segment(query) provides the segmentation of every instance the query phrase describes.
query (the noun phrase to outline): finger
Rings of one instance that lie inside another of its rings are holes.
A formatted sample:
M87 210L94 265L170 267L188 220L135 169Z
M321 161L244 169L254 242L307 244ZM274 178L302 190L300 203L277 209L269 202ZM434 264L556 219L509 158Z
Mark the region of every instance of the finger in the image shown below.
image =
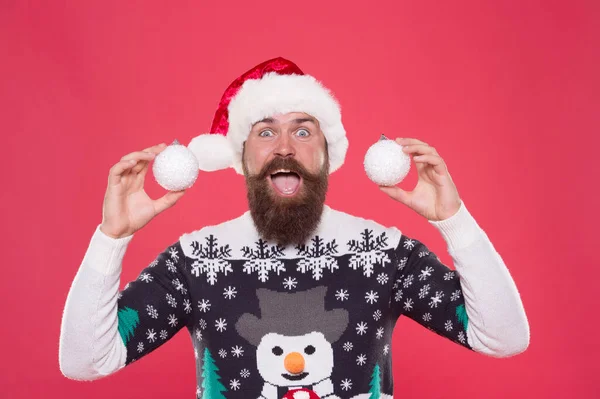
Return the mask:
M134 159L137 161L149 160L153 159L156 155L155 153L151 152L140 151L136 151L126 155L121 158L121 161L125 161L127 160Z
M154 207L157 214L171 207L185 194L186 190L179 191L171 191L167 193L162 197L154 201Z
M138 160L132 159L128 160L124 160L117 163L110 169L109 174L109 184L114 185L119 184L121 176L135 166Z
M391 198L396 200L402 203L407 205L409 202L410 197L410 193L396 186L379 186L380 190L384 192L390 196Z
M132 173L139 174L143 177L145 176L145 172L147 171L149 163L149 161L141 161L132 169ZM160 144L156 145L143 150L143 152L147 152L156 155L163 151L167 146L164 142Z
M149 147L143 150L145 152L150 152L156 154L160 153L163 150L167 147L166 143L162 143L151 147Z
M404 146L405 145L417 144L421 144L428 145L428 144L420 140L413 138L396 138L395 141L400 144Z
M443 159L437 155L429 154L425 155L419 155L412 158L417 163L424 163L432 165L437 173L441 175L445 174L446 170Z
M438 155L438 154L435 148L431 146L427 145L419 144L414 144L412 145L407 145L402 147L403 152L407 153L408 154L433 154Z

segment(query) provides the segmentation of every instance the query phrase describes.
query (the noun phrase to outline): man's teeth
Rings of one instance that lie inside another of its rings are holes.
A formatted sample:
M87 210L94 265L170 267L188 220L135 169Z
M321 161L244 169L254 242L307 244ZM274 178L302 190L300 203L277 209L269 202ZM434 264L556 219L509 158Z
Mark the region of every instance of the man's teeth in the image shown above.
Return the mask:
M284 169L280 169L276 171L272 174L283 173L290 173L290 170Z

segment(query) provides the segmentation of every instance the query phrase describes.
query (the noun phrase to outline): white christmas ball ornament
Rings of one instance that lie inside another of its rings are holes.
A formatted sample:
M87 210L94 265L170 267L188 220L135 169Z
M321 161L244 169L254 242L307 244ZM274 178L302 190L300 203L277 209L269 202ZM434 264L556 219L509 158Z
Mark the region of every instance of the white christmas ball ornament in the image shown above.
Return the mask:
M365 155L364 162L364 166L367 176L375 183L382 186L393 186L404 180L410 169L411 159L409 155L402 151L402 146L395 141L388 139L382 135L380 140L369 148Z
M199 164L197 159L193 153L185 146L181 144L176 140L156 156L153 165L153 173L155 178L159 185L168 190L173 191L177 191L186 189L192 186L196 181L199 171Z

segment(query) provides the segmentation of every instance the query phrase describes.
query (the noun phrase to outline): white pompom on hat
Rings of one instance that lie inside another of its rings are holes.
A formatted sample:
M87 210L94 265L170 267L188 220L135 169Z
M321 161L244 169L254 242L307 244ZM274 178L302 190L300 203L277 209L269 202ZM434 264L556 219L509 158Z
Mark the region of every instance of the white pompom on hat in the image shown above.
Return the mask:
M330 161L330 174L343 164L348 146L345 130L341 120L341 108L332 93L313 77L305 74L291 61L279 57L264 62L254 67L232 82L223 95L214 117L210 133L200 135L192 139L188 146L199 161L199 170L212 171L233 167L238 174L243 174L242 163L243 144L250 132L253 124L273 115L294 112L303 112L316 118L327 141Z

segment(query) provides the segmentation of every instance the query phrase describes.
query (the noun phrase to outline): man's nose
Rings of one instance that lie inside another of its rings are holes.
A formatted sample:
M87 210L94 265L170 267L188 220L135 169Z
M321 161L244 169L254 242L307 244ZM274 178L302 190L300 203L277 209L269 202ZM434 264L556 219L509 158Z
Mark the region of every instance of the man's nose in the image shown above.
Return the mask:
M283 134L279 136L277 144L274 151L275 155L283 157L294 156L295 154L295 149L291 138L287 134Z

